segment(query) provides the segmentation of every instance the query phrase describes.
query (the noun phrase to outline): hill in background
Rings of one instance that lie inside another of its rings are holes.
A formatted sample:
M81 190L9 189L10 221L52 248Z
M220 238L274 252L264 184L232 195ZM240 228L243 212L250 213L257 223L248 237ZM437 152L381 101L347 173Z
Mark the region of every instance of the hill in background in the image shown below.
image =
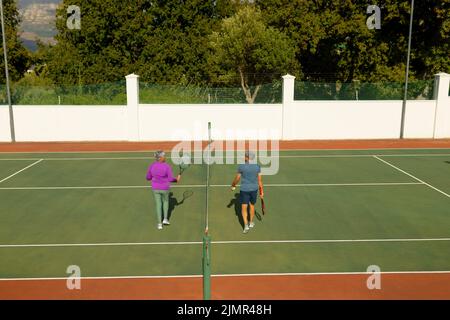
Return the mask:
M55 17L56 9L61 0L18 0L18 7L21 19L20 32L20 37L25 46L30 50L34 51L37 48L36 43L38 39L45 43L55 43L54 37L57 32L55 26Z

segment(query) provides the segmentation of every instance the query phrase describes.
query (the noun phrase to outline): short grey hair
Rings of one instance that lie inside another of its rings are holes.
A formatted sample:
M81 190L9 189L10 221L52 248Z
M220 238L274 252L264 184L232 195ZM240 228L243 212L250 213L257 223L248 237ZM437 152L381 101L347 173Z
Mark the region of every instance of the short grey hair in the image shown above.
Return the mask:
M165 157L165 152L161 150L155 152L155 156L156 160L159 160L163 157Z
M249 160L254 160L255 156L255 153L251 151L246 151L245 153L245 157L249 158Z

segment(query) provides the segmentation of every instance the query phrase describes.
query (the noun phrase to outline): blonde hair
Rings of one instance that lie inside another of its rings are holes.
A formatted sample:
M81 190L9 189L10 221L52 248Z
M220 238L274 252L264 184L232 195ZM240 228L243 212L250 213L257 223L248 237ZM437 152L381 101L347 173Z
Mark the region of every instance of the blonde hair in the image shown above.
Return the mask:
M159 150L155 152L155 157L157 161L158 159L158 161L163 157L165 157L165 152L161 150Z

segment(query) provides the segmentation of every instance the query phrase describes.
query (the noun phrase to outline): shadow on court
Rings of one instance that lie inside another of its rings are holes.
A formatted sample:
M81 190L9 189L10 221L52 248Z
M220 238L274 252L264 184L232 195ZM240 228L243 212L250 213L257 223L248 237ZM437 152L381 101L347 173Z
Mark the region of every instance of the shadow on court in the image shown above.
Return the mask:
M450 161L445 161L445 163L450 164Z
M181 201L178 201L178 199L174 197L173 192L170 192L169 195L169 203L168 216L169 222L174 211L176 207L181 205L189 198L193 195L193 191L185 191L183 194Z
M234 208L235 214L242 228L244 228L244 223L243 218L241 213L241 209L240 194L238 193L236 193L227 206L227 208L230 208L234 206ZM255 210L255 216L259 222L260 221L262 220L260 214L258 213L256 207ZM249 211L249 206L248 209Z

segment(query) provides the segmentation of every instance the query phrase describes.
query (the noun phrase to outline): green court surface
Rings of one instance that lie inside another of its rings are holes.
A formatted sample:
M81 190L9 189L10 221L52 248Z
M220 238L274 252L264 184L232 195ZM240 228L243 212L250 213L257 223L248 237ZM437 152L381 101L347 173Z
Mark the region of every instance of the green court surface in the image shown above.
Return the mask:
M257 206L256 227L243 235L238 192L229 189L238 164L214 164L210 166L211 174L209 194L209 232L212 239L211 260L213 274L255 274L365 272L370 265L378 265L382 271L414 272L419 271L450 271L450 149L391 150L312 150L280 152L278 174L263 177L267 215L261 215L259 200ZM202 275L202 238L205 225L206 179L206 164L193 165L185 171L180 184L173 186L170 201L171 225L157 231L152 192L145 178L146 171L152 160L152 152L110 153L0 153L0 278L67 278L67 266L79 265L83 277L117 277ZM192 190L194 195L182 201L186 190Z

